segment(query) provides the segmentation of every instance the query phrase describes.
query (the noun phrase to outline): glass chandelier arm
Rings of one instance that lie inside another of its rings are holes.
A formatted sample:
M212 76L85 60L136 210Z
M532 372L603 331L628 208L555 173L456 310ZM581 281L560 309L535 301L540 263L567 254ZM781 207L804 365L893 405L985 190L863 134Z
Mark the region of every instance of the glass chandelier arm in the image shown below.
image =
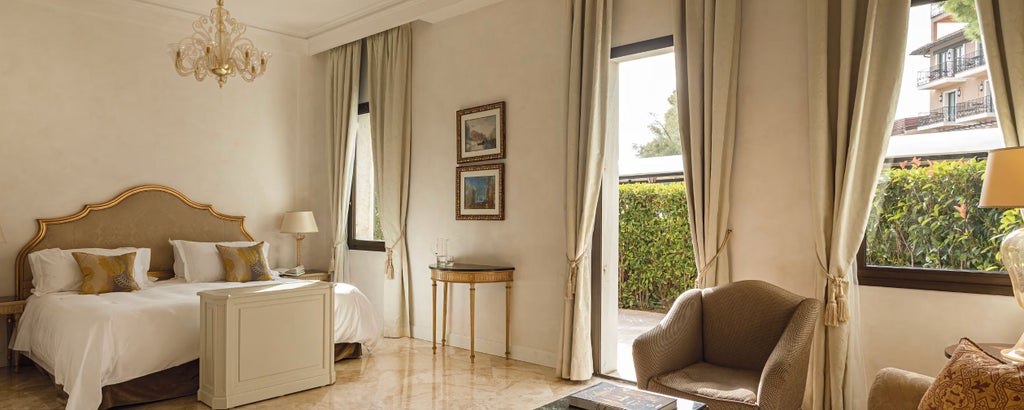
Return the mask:
M173 53L176 71L183 76L193 75L199 82L211 74L217 77L218 84L222 86L230 76L238 75L249 82L265 73L270 54L262 51L255 47L250 39L243 37L248 27L231 17L230 12L223 7L223 0L217 0L217 7L211 9L209 16L201 16L192 24L194 32L191 36L180 41Z

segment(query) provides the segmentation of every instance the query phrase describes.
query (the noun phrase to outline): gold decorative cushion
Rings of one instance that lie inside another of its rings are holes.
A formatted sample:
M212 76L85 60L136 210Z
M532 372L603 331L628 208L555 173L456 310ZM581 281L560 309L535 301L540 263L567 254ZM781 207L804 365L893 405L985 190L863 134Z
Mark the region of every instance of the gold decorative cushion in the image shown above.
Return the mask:
M943 409L1024 409L1024 364L1006 364L997 358L989 355L967 338L963 338L954 351L949 361L925 394L918 408L922 410Z
M97 255L75 251L72 255L77 263L83 275L80 292L84 294L97 294L113 292L128 292L141 289L134 277L134 263L136 256L136 251L119 255L109 256Z
M264 242L260 242L255 245L247 247L233 247L221 245L215 245L218 251L225 270L225 280L231 282L267 281L273 279L271 275L271 270L263 251Z

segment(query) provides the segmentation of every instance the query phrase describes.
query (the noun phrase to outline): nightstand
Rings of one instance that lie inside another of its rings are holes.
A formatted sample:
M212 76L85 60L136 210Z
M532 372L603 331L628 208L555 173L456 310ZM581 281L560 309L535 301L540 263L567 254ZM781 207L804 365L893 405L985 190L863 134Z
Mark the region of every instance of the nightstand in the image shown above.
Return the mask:
M0 299L0 315L6 316L7 330L7 339L9 344L14 332L15 328L20 317L24 310L26 300L17 300L13 297L4 297ZM8 348L6 352L7 361L13 368L16 372L18 370L20 354L14 352Z
M286 276L282 275L283 278L299 279L304 280L327 281L331 280L327 272L314 270L307 270L303 275L295 276Z

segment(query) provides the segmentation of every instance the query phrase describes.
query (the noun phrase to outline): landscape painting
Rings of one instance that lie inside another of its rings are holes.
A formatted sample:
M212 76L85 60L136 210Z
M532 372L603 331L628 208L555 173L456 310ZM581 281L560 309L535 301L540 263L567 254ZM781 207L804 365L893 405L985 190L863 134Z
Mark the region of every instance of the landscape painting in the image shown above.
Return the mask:
M496 103L457 111L457 162L462 163L505 158L505 102Z
M456 220L504 220L504 164L494 164L492 165L462 166L457 168L456 183Z

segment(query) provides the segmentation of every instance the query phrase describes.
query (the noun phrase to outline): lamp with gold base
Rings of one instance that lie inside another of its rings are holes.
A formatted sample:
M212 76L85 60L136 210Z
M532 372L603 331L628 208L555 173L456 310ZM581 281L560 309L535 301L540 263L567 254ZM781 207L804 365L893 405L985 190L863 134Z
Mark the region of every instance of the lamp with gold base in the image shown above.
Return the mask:
M989 208L1024 208L1024 146L991 151L988 157L979 206ZM1013 294L1018 304L1024 310L1024 226L1011 232L1004 237L1000 249L1001 260L1009 276L1013 289ZM1001 352L1003 357L1018 362L1024 362L1024 333L1014 346Z
M316 233L318 230L313 213L310 211L298 211L294 212L287 212L284 216L280 230L284 233L291 233L295 235L296 241L296 268L292 269L298 274L302 274L304 270L302 259L302 241L307 233Z

